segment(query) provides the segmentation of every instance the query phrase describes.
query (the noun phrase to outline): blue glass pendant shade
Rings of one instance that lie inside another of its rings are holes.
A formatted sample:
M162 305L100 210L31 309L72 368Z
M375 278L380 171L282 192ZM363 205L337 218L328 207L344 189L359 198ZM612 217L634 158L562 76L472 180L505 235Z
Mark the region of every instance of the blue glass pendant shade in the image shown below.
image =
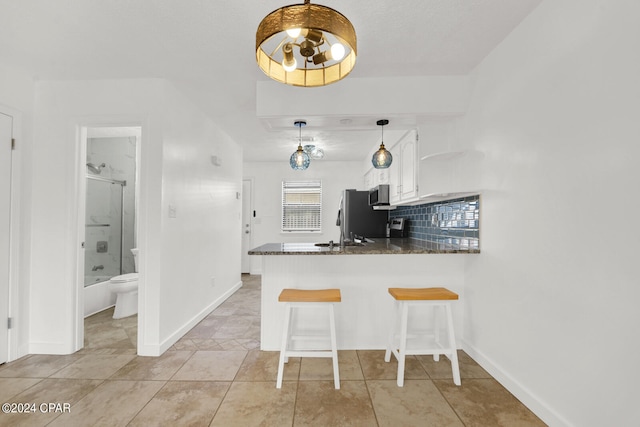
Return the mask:
M392 156L390 152L384 148L383 135L384 126L388 124L389 120L385 119L381 119L376 122L377 125L381 127L381 141L380 148L373 154L372 159L372 163L375 169L383 169L387 168L391 165L392 161Z
M375 169L382 169L387 168L391 165L392 161L392 156L390 152L384 148L384 144L381 144L379 150L375 152L372 158L372 163Z
M297 170L305 170L309 167L310 163L310 158L308 154L303 150L301 143L302 140L301 135L301 128L306 125L306 121L301 120L296 122L295 120L294 125L299 128L299 144L296 152L293 153L290 158L290 165L292 169Z
M310 163L310 158L308 154L302 149L302 146L298 146L297 151L292 154L290 158L290 165L292 169L297 170L305 170L309 167Z

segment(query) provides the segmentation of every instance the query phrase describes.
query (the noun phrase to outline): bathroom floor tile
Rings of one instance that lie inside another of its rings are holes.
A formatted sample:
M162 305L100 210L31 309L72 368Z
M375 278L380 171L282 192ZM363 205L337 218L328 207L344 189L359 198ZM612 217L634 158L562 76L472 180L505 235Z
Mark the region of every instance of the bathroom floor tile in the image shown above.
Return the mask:
M57 372L50 377L55 378L97 379L105 379L110 377L121 368L135 358L137 357L133 355L92 355L88 354L83 356L78 360Z
M376 419L371 400L364 381L341 381L341 389L335 390L333 381L299 381L295 410L294 426L306 426L310 425L325 426L377 426Z
M15 361L4 364L0 369L0 377L46 378L67 366L82 358L84 356L76 355L30 355Z
M90 425L94 427L111 427L126 426L163 386L166 382L160 381L114 381L106 380L73 406L70 413L63 413L47 426L54 427L70 427Z
M281 389L275 389L275 381L269 382L243 382L235 381L229 389L210 426L292 426L296 394L296 382L286 382Z
M0 403L10 402L12 397L28 389L43 380L38 378L0 378Z
M208 426L217 410L231 384L230 382L213 382L171 381L165 385L127 426L134 427L161 426L165 425L180 426Z
M357 352L365 379L397 379L397 375L398 363L392 354L389 362L385 362L384 359L385 350L358 350ZM404 379L430 379L422 366L414 356L407 356L405 360L405 366Z
M237 371L247 355L247 351L196 351L189 360L187 360L174 376L172 380L203 381L201 380L216 381L233 381Z
M431 380L405 380L404 387L398 387L395 380L368 380L367 384L379 426L417 426L421 425L434 426L458 426L463 427L464 425Z
M300 377L300 381L309 380L333 380L333 362L331 358L303 358L301 362ZM363 380L364 378L358 357L356 351L352 350L340 350L338 354L339 376L340 380Z
M254 381L260 381L265 382L272 381L276 381L277 377L279 357L279 352L269 352L257 350L251 350L248 353L234 380L243 382ZM300 358L295 358L291 357L285 365L283 376L283 381L297 381L300 370Z
M166 352L162 355L158 357L136 357L113 374L109 379L148 380L169 380L184 364L194 353L190 351L174 351L170 352Z
M494 426L513 427L542 426L546 425L500 384L495 379L465 379L460 387L447 380L432 380L466 426Z
M57 379L44 379L32 387L16 396L12 398L12 402L29 403L36 404L36 410L31 413L0 414L0 425L7 426L44 426L59 416L64 412L57 411L54 406L50 412L47 406L41 407L42 404L55 403L69 404L69 410L76 405L78 401L101 384L101 380Z
M430 355L426 356L415 356L426 371L431 379L453 379L450 360L446 356L440 355L440 359L437 363L433 360L433 356ZM460 375L462 379L469 378L492 378L487 372L462 350L458 350L458 358Z

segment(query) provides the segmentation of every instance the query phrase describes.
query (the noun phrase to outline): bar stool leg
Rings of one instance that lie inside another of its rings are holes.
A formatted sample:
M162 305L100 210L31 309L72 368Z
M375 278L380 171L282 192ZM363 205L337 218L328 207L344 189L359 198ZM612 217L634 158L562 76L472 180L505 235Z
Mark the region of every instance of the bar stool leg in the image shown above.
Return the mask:
M445 304L445 310L447 319L448 329L447 327L448 333L449 345L451 349L451 361L454 384L460 386L461 384L461 380L459 371L459 367L455 337L454 333L452 312L450 304Z
M396 332L398 329L398 321L400 316L400 312L399 308L400 304L398 301L394 301L394 309L392 322L392 326L389 334L387 346L385 353L384 362L390 362L391 354L394 349L395 337Z
M330 304L328 308L329 308L330 326L331 342L331 346L333 365L334 379L334 383L335 389L340 389L339 371L338 360L337 347L337 343L335 325L334 309L333 304Z
M288 357L286 356L289 338L290 326L290 320L292 307L288 302L285 306L285 315L283 327L283 332L281 348L279 359L279 362L276 388L280 389L282 385L284 365L286 359L288 362Z
M433 306L434 324L434 338L436 345L440 345L440 319L441 315L440 310L441 306L438 305ZM433 358L435 362L438 362L440 354L438 353L434 353Z
M404 381L404 375L406 354L407 338L408 316L408 304L402 301L401 306L401 321L400 344L398 354L398 361L397 384L399 387L403 387Z

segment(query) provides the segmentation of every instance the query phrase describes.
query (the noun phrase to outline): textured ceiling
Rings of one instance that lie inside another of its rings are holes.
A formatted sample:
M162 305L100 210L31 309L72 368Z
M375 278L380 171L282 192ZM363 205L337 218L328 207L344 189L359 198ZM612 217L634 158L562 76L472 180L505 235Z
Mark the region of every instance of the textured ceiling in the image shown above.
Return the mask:
M22 69L36 79L165 78L172 80L235 139L245 146L245 159L250 160L264 159L268 151L273 160L295 150L296 127L289 132L268 131L256 117L256 81L269 79L255 65L255 31L262 18L270 12L289 3L280 1L160 0L0 0L0 59L3 64ZM541 0L384 0L358 1L321 0L320 4L336 9L349 18L355 27L358 39L358 63L348 78L429 75L463 75L468 73L538 5ZM362 147L370 148L380 135L378 130L356 133L320 129L312 136L326 145L326 159L363 159ZM260 147L273 147L263 151Z

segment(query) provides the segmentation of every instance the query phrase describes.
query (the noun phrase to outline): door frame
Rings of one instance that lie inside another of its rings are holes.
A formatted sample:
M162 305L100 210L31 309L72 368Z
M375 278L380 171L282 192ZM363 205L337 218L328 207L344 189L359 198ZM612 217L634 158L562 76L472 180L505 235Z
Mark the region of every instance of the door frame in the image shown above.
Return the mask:
M0 103L0 113L12 117L12 137L16 142L15 148L11 150L10 195L10 220L9 231L10 235L9 252L9 282L8 315L12 320L12 327L8 330L7 357L8 363L28 354L28 299L27 286L19 286L22 256L28 249L20 245L23 240L20 232L22 219L21 201L22 191L21 173L23 162L23 154L26 144L22 137L22 112Z
M76 253L73 261L75 265L76 279L74 295L75 300L74 309L75 324L73 333L74 351L78 351L84 347L84 249L82 245L85 240L86 180L87 129L91 128L106 127L118 128L127 127L140 127L141 135L136 142L136 175L135 190L136 196L135 201L136 211L135 220L136 240L139 248L146 232L139 219L139 209L143 196L141 192L142 162L141 158L143 141L149 128L148 118L139 117L125 117L121 118L105 117L98 117L79 121L75 123L76 137L76 161L77 167L75 191L75 212L77 212L75 237L76 245ZM142 326L144 322L144 314L142 297L145 293L140 289L144 287L144 277L140 274L138 282L139 289L138 332L138 349L140 346ZM139 264L144 257L145 251L141 251L138 260Z
M245 181L248 183L250 188L248 197L249 203L249 218L241 218L242 225L241 228L241 233L245 232L245 219L248 223L250 232L249 237L249 248L244 247L244 239L243 234L241 234L241 270L243 270L242 265L242 258L246 256L249 257L248 264L249 262L249 273L251 274L253 269L252 266L252 257L246 254L247 251L252 248L253 240L254 220L252 214L254 206L254 199L253 195L254 189L254 177L243 177L242 182L242 200L244 205L245 195L244 187ZM243 205L242 210L243 215L245 210Z

